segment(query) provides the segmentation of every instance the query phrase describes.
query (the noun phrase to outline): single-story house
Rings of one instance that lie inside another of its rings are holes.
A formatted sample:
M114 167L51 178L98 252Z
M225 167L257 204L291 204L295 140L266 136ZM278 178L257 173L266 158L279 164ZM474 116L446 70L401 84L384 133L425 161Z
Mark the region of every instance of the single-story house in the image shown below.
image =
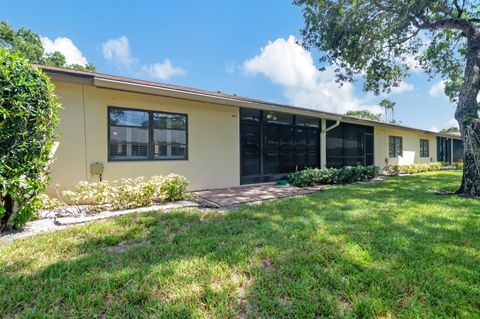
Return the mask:
M386 165L457 161L463 157L461 137L393 124L363 119L305 108L277 104L228 94L77 70L37 65L50 76L56 87L56 92L63 107L60 113L59 137L53 165L51 171L52 181L48 192L54 192L55 187L70 189L80 181L117 180L121 178L146 177L175 173L187 176L193 190L239 186L243 184L270 182L284 177L287 173L307 167L339 167L349 165L376 165L383 169Z

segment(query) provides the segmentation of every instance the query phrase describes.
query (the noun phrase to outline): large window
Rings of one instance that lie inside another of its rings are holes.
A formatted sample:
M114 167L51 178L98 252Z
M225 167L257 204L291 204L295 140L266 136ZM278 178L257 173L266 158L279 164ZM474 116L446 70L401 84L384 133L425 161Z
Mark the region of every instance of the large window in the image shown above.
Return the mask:
M424 139L420 139L420 157L429 157L429 140Z
M402 156L402 137L394 136L389 136L389 157L391 158L395 158L401 156Z
M108 111L109 115L109 160L172 160L187 159L187 115L152 111L147 111L110 107Z

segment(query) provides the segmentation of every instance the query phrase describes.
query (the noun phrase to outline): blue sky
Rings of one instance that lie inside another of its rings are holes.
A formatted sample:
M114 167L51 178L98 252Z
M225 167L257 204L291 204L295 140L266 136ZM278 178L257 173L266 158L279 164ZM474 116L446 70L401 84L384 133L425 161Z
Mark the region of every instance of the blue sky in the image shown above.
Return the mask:
M70 62L83 63L87 61L94 64L99 72L151 80L231 93L265 100L342 113L349 109L368 108L377 112L380 98L362 92L360 83L340 87L334 82L331 70L320 73L317 69L316 52L307 52L295 43L295 39L301 39L299 31L303 24L301 11L288 0L236 1L83 1L78 4L62 1L10 1L2 4L0 19L7 21L17 28L22 26L33 30L43 36L46 49L62 51ZM396 92L392 92L388 97L397 103L395 118L404 124L426 129L440 129L453 125L454 107L443 94L439 79L428 80L427 76L421 72L414 72Z

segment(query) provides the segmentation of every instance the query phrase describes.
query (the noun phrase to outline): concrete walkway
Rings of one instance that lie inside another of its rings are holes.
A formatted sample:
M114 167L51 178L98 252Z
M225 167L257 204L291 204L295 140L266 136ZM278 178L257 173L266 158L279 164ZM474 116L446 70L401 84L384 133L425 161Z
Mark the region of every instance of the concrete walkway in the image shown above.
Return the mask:
M280 198L302 195L309 194L321 191L324 186L309 187L303 188L299 188L288 185L262 184L257 185L253 185L229 188L206 190L194 192L198 197L203 200L206 205L218 208L227 208L244 204L258 202Z

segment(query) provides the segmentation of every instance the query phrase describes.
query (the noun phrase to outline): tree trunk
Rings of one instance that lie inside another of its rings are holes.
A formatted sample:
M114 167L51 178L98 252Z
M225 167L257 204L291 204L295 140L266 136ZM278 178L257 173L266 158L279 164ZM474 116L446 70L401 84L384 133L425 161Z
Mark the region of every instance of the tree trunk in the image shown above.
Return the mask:
M465 72L464 82L460 91L455 117L459 124L461 134L464 144L464 166L462 183L460 188L456 193L459 194L473 196L480 196L480 126L477 97L480 89L480 33L473 38L469 40L468 46L467 61Z
M6 230L10 227L10 218L13 214L15 204L14 199L10 196L8 195L3 198L4 208L5 210L3 214L0 219L0 232L2 232Z

